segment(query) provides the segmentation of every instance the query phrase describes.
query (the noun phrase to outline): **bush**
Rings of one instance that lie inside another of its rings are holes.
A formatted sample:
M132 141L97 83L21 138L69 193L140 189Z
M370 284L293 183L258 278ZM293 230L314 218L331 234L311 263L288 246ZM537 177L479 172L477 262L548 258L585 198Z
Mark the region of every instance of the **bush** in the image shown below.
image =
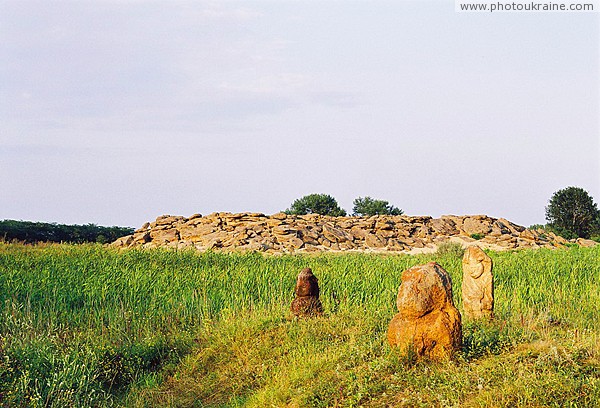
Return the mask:
M374 199L368 196L363 198L361 197L356 198L353 202L353 211L354 215L370 216L375 215L399 215L404 214L402 210L389 204L389 201Z
M436 255L440 256L444 256L449 255L447 256L462 258L464 254L465 250L460 243L447 241L439 245L436 251Z
M339 207L338 203L332 196L325 194L311 194L295 200L289 209L285 210L285 213L293 215L318 214L333 216L346 216L346 211Z

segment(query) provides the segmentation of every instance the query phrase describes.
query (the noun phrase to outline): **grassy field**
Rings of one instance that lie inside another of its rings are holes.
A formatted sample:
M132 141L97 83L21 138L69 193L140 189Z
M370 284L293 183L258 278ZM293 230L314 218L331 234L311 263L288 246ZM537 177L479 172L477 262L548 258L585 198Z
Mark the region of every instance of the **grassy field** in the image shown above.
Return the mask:
M49 245L29 246L0 243L0 406L80 407L91 406L301 407L350 406L579 407L600 406L600 247L491 253L494 263L497 319L490 323L464 322L464 348L455 362L432 364L397 355L385 343L386 328L395 311L395 298L402 271L411 266L435 260L452 275L456 305L460 311L461 257L456 251L424 256L351 254L335 255L273 256L143 250L118 251L99 245ZM303 267L310 266L319 279L325 315L316 319L292 320L289 311L296 276Z

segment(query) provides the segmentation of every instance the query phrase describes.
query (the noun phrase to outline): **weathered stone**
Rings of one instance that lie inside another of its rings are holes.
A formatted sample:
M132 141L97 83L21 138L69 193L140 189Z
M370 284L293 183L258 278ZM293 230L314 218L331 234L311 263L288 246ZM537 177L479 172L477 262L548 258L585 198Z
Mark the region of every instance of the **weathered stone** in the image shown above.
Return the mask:
M500 236L506 234L510 234L511 230L502 222L498 220L492 223L492 227L490 235L495 236Z
M318 240L319 244L324 246L328 248L330 248L332 244L331 241L330 241L324 237L320 237Z
M179 228L180 239L185 240L197 241L203 236L207 235L215 231L215 227L209 224L201 224L196 226L184 226Z
M156 225L169 225L181 220L183 220L182 216L163 215L163 216L158 217L155 222Z
M152 240L161 243L166 243L175 241L179 241L180 237L179 238L179 233L177 229L172 228L169 229L154 230L150 232L150 236Z
M498 221L499 222L503 224L513 233L517 234L525 230L525 227L517 225L503 218L499 218Z
M346 230L351 229L355 224L356 220L349 218L350 219L345 219L337 224L341 229Z
M380 237L374 234L368 233L365 236L365 242L367 247L372 248L382 248L386 246L386 242Z
M295 291L295 297L291 305L291 310L294 315L298 317L304 317L318 315L323 313L322 305L319 299L319 292L318 279L315 277L310 268L304 268L298 276Z
M283 225L274 226L272 229L272 233L276 235L283 235L294 234L294 236L297 232L298 231L294 228L293 228L286 224L281 224Z
M537 234L536 234L530 230L523 230L519 235L520 238L528 240L534 240L537 238Z
M405 249L405 247L403 243L397 239L393 238L389 239L387 245L388 250L395 251L401 251Z
M354 240L360 240L358 239L364 240L366 236L369 233L365 229L360 226L353 226L350 230L351 235L353 236Z
M466 316L471 319L488 318L493 318L494 294L494 289L492 269L493 265L491 258L477 246L471 246L466 249L462 262L463 272L462 291L463 307Z
M376 235L382 238L383 240L387 240L387 239L396 237L398 234L397 235L396 231L390 230L377 230L376 233Z
M403 272L401 284L398 291L397 306L399 313L394 316L388 328L387 338L390 345L399 349L402 354L414 352L417 357L425 357L435 360L452 358L454 354L462 346L462 330L461 317L452 300L452 286L450 277L446 271L434 261L425 265L416 266Z
M395 225L391 220L385 219L380 219L382 220L377 220L375 224L375 229L380 230L393 230Z
M432 232L430 228L428 226L424 225L420 226L422 227L417 228L415 232L412 235L413 237L418 238L425 238L429 237Z
M152 239L150 232L146 232L142 233L134 234L133 238L134 238L133 244L144 244L151 241Z
M353 243L349 241L344 241L346 242L342 242L338 243L340 249L343 250L351 250L356 248L356 247Z
M582 238L578 238L575 242L579 245L583 247L593 247L599 244L595 241L587 239Z
M310 230L306 229L302 229L298 231L298 236L305 244L318 245L320 245L319 244L318 240L319 236L318 234Z
M459 233L459 232L454 221L447 217L442 217L439 219L431 219L430 225L434 233L445 235L455 235Z
M332 242L336 242L351 241L352 237L348 234L342 230L333 226L333 225L329 223L325 223L322 228L323 234L326 238Z
M128 236L121 237L116 240L112 245L122 247L127 247L134 243L134 239L133 235L126 235Z
M266 220L266 225L271 228L277 226L282 225L284 224L282 220L273 218L270 218Z
M552 238L553 241L560 245L565 245L569 242L566 239L561 236L555 234L549 231L548 236Z
M138 233L139 233L147 231L150 227L150 223L148 222L146 222L138 229L133 232Z
M461 229L466 235L481 234L485 235L491 231L491 224L487 221L488 217L479 215L479 216L464 217Z
M212 244L214 248L214 246L221 246L222 242L226 242L229 237L229 234L225 232L221 231L216 231L214 232L200 237L200 242L204 244Z
M296 237L297 236L291 236L290 238L282 241L280 241L286 248L293 249L300 249L304 244L304 243L301 239Z

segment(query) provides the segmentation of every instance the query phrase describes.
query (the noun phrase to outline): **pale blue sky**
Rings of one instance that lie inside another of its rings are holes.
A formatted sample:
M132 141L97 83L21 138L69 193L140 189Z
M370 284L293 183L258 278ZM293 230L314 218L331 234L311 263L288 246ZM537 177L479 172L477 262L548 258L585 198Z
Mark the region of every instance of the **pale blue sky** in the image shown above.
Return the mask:
M453 1L123 1L0 1L0 219L137 226L162 214L187 215L217 211L254 211L273 213L288 207L294 199L309 193L329 193L348 211L354 198L367 195L387 200L410 215L486 214L526 225L544 222L544 208L553 192L568 186L581 186L600 202L600 13L455 14Z

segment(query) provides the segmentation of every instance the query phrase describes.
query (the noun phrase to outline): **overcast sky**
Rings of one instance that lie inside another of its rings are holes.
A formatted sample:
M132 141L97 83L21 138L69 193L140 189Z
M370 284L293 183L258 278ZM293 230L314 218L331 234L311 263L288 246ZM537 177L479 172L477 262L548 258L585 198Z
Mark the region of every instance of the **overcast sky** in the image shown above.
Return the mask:
M553 192L568 186L581 186L600 202L600 13L455 13L453 1L54 1L0 0L0 218L65 223L137 226L162 214L187 215L217 211L274 213L289 207L293 200L309 193L330 193L348 212L358 195L384 199L411 215L480 214L506 218L521 225L544 223L544 208Z

